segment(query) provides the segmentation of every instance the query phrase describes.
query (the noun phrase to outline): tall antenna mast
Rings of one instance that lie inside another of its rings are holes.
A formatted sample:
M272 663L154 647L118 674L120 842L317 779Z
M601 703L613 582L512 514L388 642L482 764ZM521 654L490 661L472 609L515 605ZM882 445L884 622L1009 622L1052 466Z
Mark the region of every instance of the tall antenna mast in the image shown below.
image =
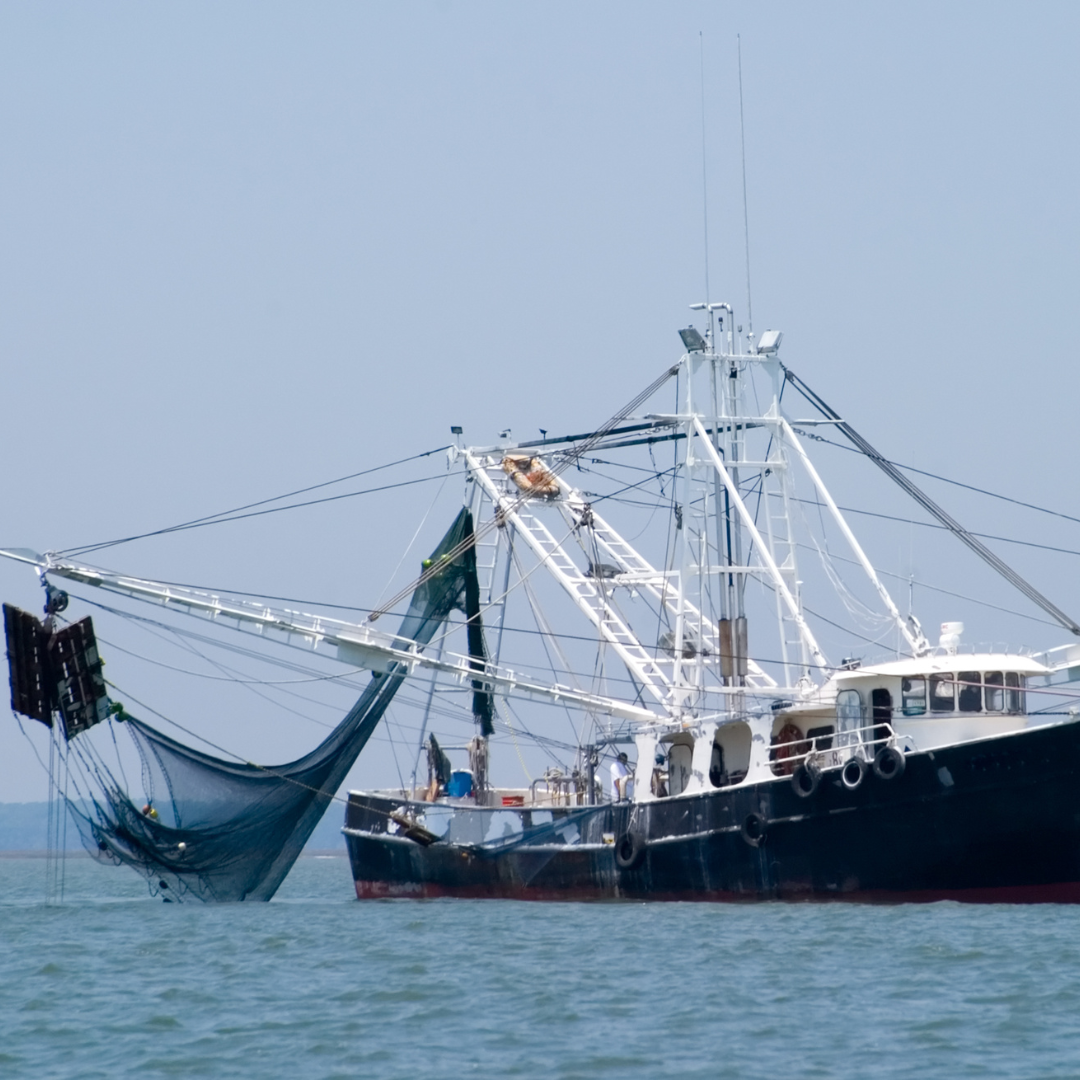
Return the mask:
M743 101L743 91L741 57L741 35L737 35L740 115L740 129L744 215L744 233L746 268L747 312L748 333L752 334L753 325L752 320L749 236L748 227L748 210L746 172L745 133Z
M700 71L701 93L701 125L702 149L703 205L704 245L705 295L706 309L709 313L711 331L712 313L708 306L711 298L709 275L709 255L707 197L706 136L705 99L705 72L704 63L703 32L699 30Z

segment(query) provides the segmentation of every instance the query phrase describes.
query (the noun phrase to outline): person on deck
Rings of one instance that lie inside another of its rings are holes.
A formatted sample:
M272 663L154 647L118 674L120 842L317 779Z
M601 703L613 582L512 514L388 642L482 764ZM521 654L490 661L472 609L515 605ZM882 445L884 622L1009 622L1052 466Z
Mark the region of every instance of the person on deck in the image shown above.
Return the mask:
M669 793L668 782L669 775L666 769L666 759L663 752L658 751L655 756L655 764L652 772L651 785L652 794L657 797L667 797Z
M633 775L628 763L628 755L624 752L620 752L616 760L610 767L612 784L611 789L612 801L617 802L625 801L632 797L633 789Z

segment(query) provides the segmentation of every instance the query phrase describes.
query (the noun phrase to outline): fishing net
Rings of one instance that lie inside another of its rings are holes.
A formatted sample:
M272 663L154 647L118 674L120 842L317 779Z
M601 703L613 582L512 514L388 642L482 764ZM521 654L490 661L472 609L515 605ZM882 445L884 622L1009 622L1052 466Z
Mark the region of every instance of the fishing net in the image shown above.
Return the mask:
M115 716L107 722L115 735L125 730L137 747L142 764L142 782L148 801L134 800L99 756L74 741L70 744L93 783L91 794L68 804L87 849L100 860L131 866L146 877L154 891L175 899L191 897L207 901L269 900L282 882L407 675L405 666L394 662L386 673L375 673L361 697L328 738L306 756L285 765L267 766L226 761L186 746L136 718ZM453 557L446 555L473 535L472 514L464 508L426 564L438 570L417 587L397 633L403 644L427 645L454 608L465 611L469 621L471 666L482 670L484 660L474 545ZM474 711L481 726L491 717L490 693L474 680Z

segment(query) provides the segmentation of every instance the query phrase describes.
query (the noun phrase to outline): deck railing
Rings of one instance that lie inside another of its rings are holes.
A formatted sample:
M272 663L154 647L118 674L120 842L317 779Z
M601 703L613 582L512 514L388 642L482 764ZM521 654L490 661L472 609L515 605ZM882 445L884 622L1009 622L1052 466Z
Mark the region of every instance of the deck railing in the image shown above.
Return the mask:
M802 762L811 762L823 769L843 766L851 757L858 757L871 764L879 750L886 746L894 746L903 753L915 751L917 747L911 735L898 734L889 721L877 721L856 727L839 730L834 733L776 745L769 747L770 764L775 775L790 775Z

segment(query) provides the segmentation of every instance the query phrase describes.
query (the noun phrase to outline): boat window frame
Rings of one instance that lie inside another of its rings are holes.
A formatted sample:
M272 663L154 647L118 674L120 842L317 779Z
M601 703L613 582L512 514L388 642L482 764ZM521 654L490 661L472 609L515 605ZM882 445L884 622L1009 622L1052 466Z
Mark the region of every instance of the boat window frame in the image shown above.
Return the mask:
M921 675L901 677L901 714L906 717L911 716L924 716L928 710L928 689L926 677ZM921 694L911 692L915 683L921 684Z
M955 691L956 708L958 712L967 714L983 712L982 675L980 671L959 671L957 675Z
M1015 672L1005 672L1005 696L1006 712L1010 715L1024 715L1026 711L1026 677L1022 674ZM1017 680L1010 684L1010 679Z
M928 681L928 704L930 713L939 715L956 712L956 676L955 672L930 673ZM935 702L946 702L946 697L935 693L936 688L943 685L948 685L951 689L950 704L947 706L935 707Z
M983 672L984 710L988 713L1000 714L1006 712L1006 701L1004 675L1002 670ZM992 704L993 699L992 695L996 695L997 705Z

